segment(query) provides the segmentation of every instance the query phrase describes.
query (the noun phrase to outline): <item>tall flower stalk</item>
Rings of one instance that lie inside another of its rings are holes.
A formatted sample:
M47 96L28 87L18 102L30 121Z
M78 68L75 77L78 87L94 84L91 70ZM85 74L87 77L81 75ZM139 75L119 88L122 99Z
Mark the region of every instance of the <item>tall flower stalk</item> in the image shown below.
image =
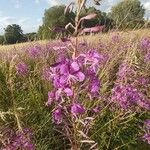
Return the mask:
M95 18L97 14L90 14L84 17L80 18L80 14L82 9L86 4L86 0L76 0L76 9L75 26L70 23L64 27L67 29L70 25L74 29L75 43L71 46L73 46L73 52L71 55L68 51L66 56L62 59L58 59L55 63L51 65L49 69L47 70L49 75L48 79L50 79L53 86L52 90L48 94L48 100L46 104L51 107L54 106L52 113L53 122L60 127L61 124L61 129L66 131L64 137L65 135L70 142L71 150L77 150L81 148L83 144L87 144L92 147L94 147L97 145L95 141L91 140L88 134L90 129L90 126L94 118L95 113L93 113L93 116L89 116L88 112L98 107L93 105L93 99L99 99L99 94L100 82L97 76L97 72L100 64L102 61L102 57L94 50L90 50L85 53L81 53L77 52L78 44L78 38L79 26L82 20L89 20ZM82 97L90 101L91 99L91 106L89 107L85 101L81 101ZM69 7L75 3L70 3L65 10L65 14L68 13Z
M65 15L69 9L70 11L69 7L72 5L76 5L76 12L75 21L75 25L71 24L73 23L68 23L65 28L68 29L70 27L72 27L74 29L74 33L73 34L75 37L75 45L72 57L75 58L76 56L77 51L78 39L79 27L81 23L81 21L85 20L89 20L95 18L96 16L96 14L91 14L84 17L80 18L80 14L83 8L84 7L85 7L87 0L76 0L76 3L71 2L66 8L64 12ZM88 28L89 30L88 32L94 31L95 30L92 30L96 28L97 30L97 27L91 27L93 28ZM94 4L99 5L99 1L101 0L95 0L93 1L97 3ZM98 32L100 30L98 27Z

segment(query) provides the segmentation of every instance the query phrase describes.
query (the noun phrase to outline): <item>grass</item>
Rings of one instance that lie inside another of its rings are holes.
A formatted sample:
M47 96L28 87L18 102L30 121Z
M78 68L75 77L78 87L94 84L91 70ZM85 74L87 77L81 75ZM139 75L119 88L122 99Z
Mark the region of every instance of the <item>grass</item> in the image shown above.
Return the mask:
M65 136L60 133L60 127L56 127L52 121L51 114L52 109L45 106L48 91L52 88L50 83L42 79L42 71L45 66L48 66L54 62L55 52L49 50L45 45L49 43L48 41L38 41L36 42L22 43L13 45L3 46L0 47L0 104L0 126L3 128L9 128L18 129L19 126L32 128L33 136L33 143L35 144L36 150L55 150L69 149L69 143ZM132 66L136 68L136 75L131 77L133 82L135 81L137 76L145 76L150 78L150 66L144 62L143 55L138 48L140 40L144 37L149 37L150 30L146 29L144 30L120 32L113 32L102 34L92 35L81 37L77 41L82 42L87 41L88 47L79 48L79 51L84 51L95 48L102 54L110 57L101 67L98 74L101 84L100 90L102 97L96 101L95 100L93 105L101 105L101 111L93 123L89 136L98 143L98 150L146 150L150 149L149 145L141 141L140 137L142 136L143 132L141 129L144 120L150 117L149 111L144 110L140 110L137 106L135 111L123 111L117 107L113 112L110 105L107 102L111 95L112 89L116 81L118 69L123 61L127 61ZM21 61L25 62L28 66L30 70L26 77L18 76L15 68L16 64ZM41 46L40 56L34 59L29 57L26 51L27 48L37 44ZM147 88L138 87L138 89L147 93L147 97L150 98L150 83ZM119 42L112 42L112 37L115 35L119 35ZM89 107L89 101L82 96L82 102ZM87 149L87 146L80 148L83 149ZM2 115L2 112L7 113L9 114Z

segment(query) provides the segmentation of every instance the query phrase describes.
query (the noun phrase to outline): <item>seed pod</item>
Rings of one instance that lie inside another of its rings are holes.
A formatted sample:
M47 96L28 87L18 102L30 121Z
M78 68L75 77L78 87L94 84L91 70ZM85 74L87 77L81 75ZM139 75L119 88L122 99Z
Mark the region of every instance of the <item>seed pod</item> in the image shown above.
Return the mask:
M94 13L92 13L86 16L81 18L80 21L83 20L89 20L93 19L98 15Z
M70 4L65 7L64 14L65 15L69 12L71 12L73 8L74 2L71 2ZM70 9L70 7L71 7L71 8Z

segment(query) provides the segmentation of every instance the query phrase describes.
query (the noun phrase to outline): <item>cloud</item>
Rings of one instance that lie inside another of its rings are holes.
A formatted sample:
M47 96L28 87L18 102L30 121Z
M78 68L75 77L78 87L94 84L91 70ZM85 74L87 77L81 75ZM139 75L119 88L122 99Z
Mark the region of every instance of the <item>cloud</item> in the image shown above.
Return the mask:
M141 2L146 11L145 14L145 18L150 20L150 1L148 0L141 0Z
M51 6L58 5L61 3L57 0L35 0L33 1L37 4L41 4L39 3L45 2L49 5Z
M101 11L110 12L110 11L112 7L112 6L116 5L119 1L120 3L120 0L104 0L106 1L102 1L100 7L100 9Z
M50 6L59 5L60 3L59 4L58 0L46 0L47 2Z
M3 34L4 32L4 30L3 30L7 25L16 24L20 25L22 27L23 31L28 32L28 25L30 25L30 18L25 17L23 18L17 18L9 16L1 16L0 14L0 25L1 29L0 30L0 34Z
M146 2L145 4L144 2L144 8L149 11L150 11L150 2Z

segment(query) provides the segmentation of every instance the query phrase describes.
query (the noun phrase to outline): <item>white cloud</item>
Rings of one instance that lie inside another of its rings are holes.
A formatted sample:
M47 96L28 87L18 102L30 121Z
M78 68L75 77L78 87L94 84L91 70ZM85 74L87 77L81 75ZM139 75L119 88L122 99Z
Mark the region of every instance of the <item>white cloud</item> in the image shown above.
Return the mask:
M58 0L46 0L47 2L50 6L59 5L60 3L59 4Z
M145 9L149 11L150 11L150 2L147 2L143 4Z
M5 17L0 17L0 25L4 26L12 23L17 20L13 17L9 16L3 16Z
M28 32L31 30L27 30L30 28L28 26L30 25L31 26L30 22L30 18L25 18L27 17L21 18L17 18L9 16L1 16L0 14L0 28L1 26L0 30L0 34L3 34L4 32L4 30L3 30L7 25L16 24L20 25L24 32Z
M41 2L45 2L49 5L52 6L62 4L57 0L35 0L34 1L36 4L40 4Z

